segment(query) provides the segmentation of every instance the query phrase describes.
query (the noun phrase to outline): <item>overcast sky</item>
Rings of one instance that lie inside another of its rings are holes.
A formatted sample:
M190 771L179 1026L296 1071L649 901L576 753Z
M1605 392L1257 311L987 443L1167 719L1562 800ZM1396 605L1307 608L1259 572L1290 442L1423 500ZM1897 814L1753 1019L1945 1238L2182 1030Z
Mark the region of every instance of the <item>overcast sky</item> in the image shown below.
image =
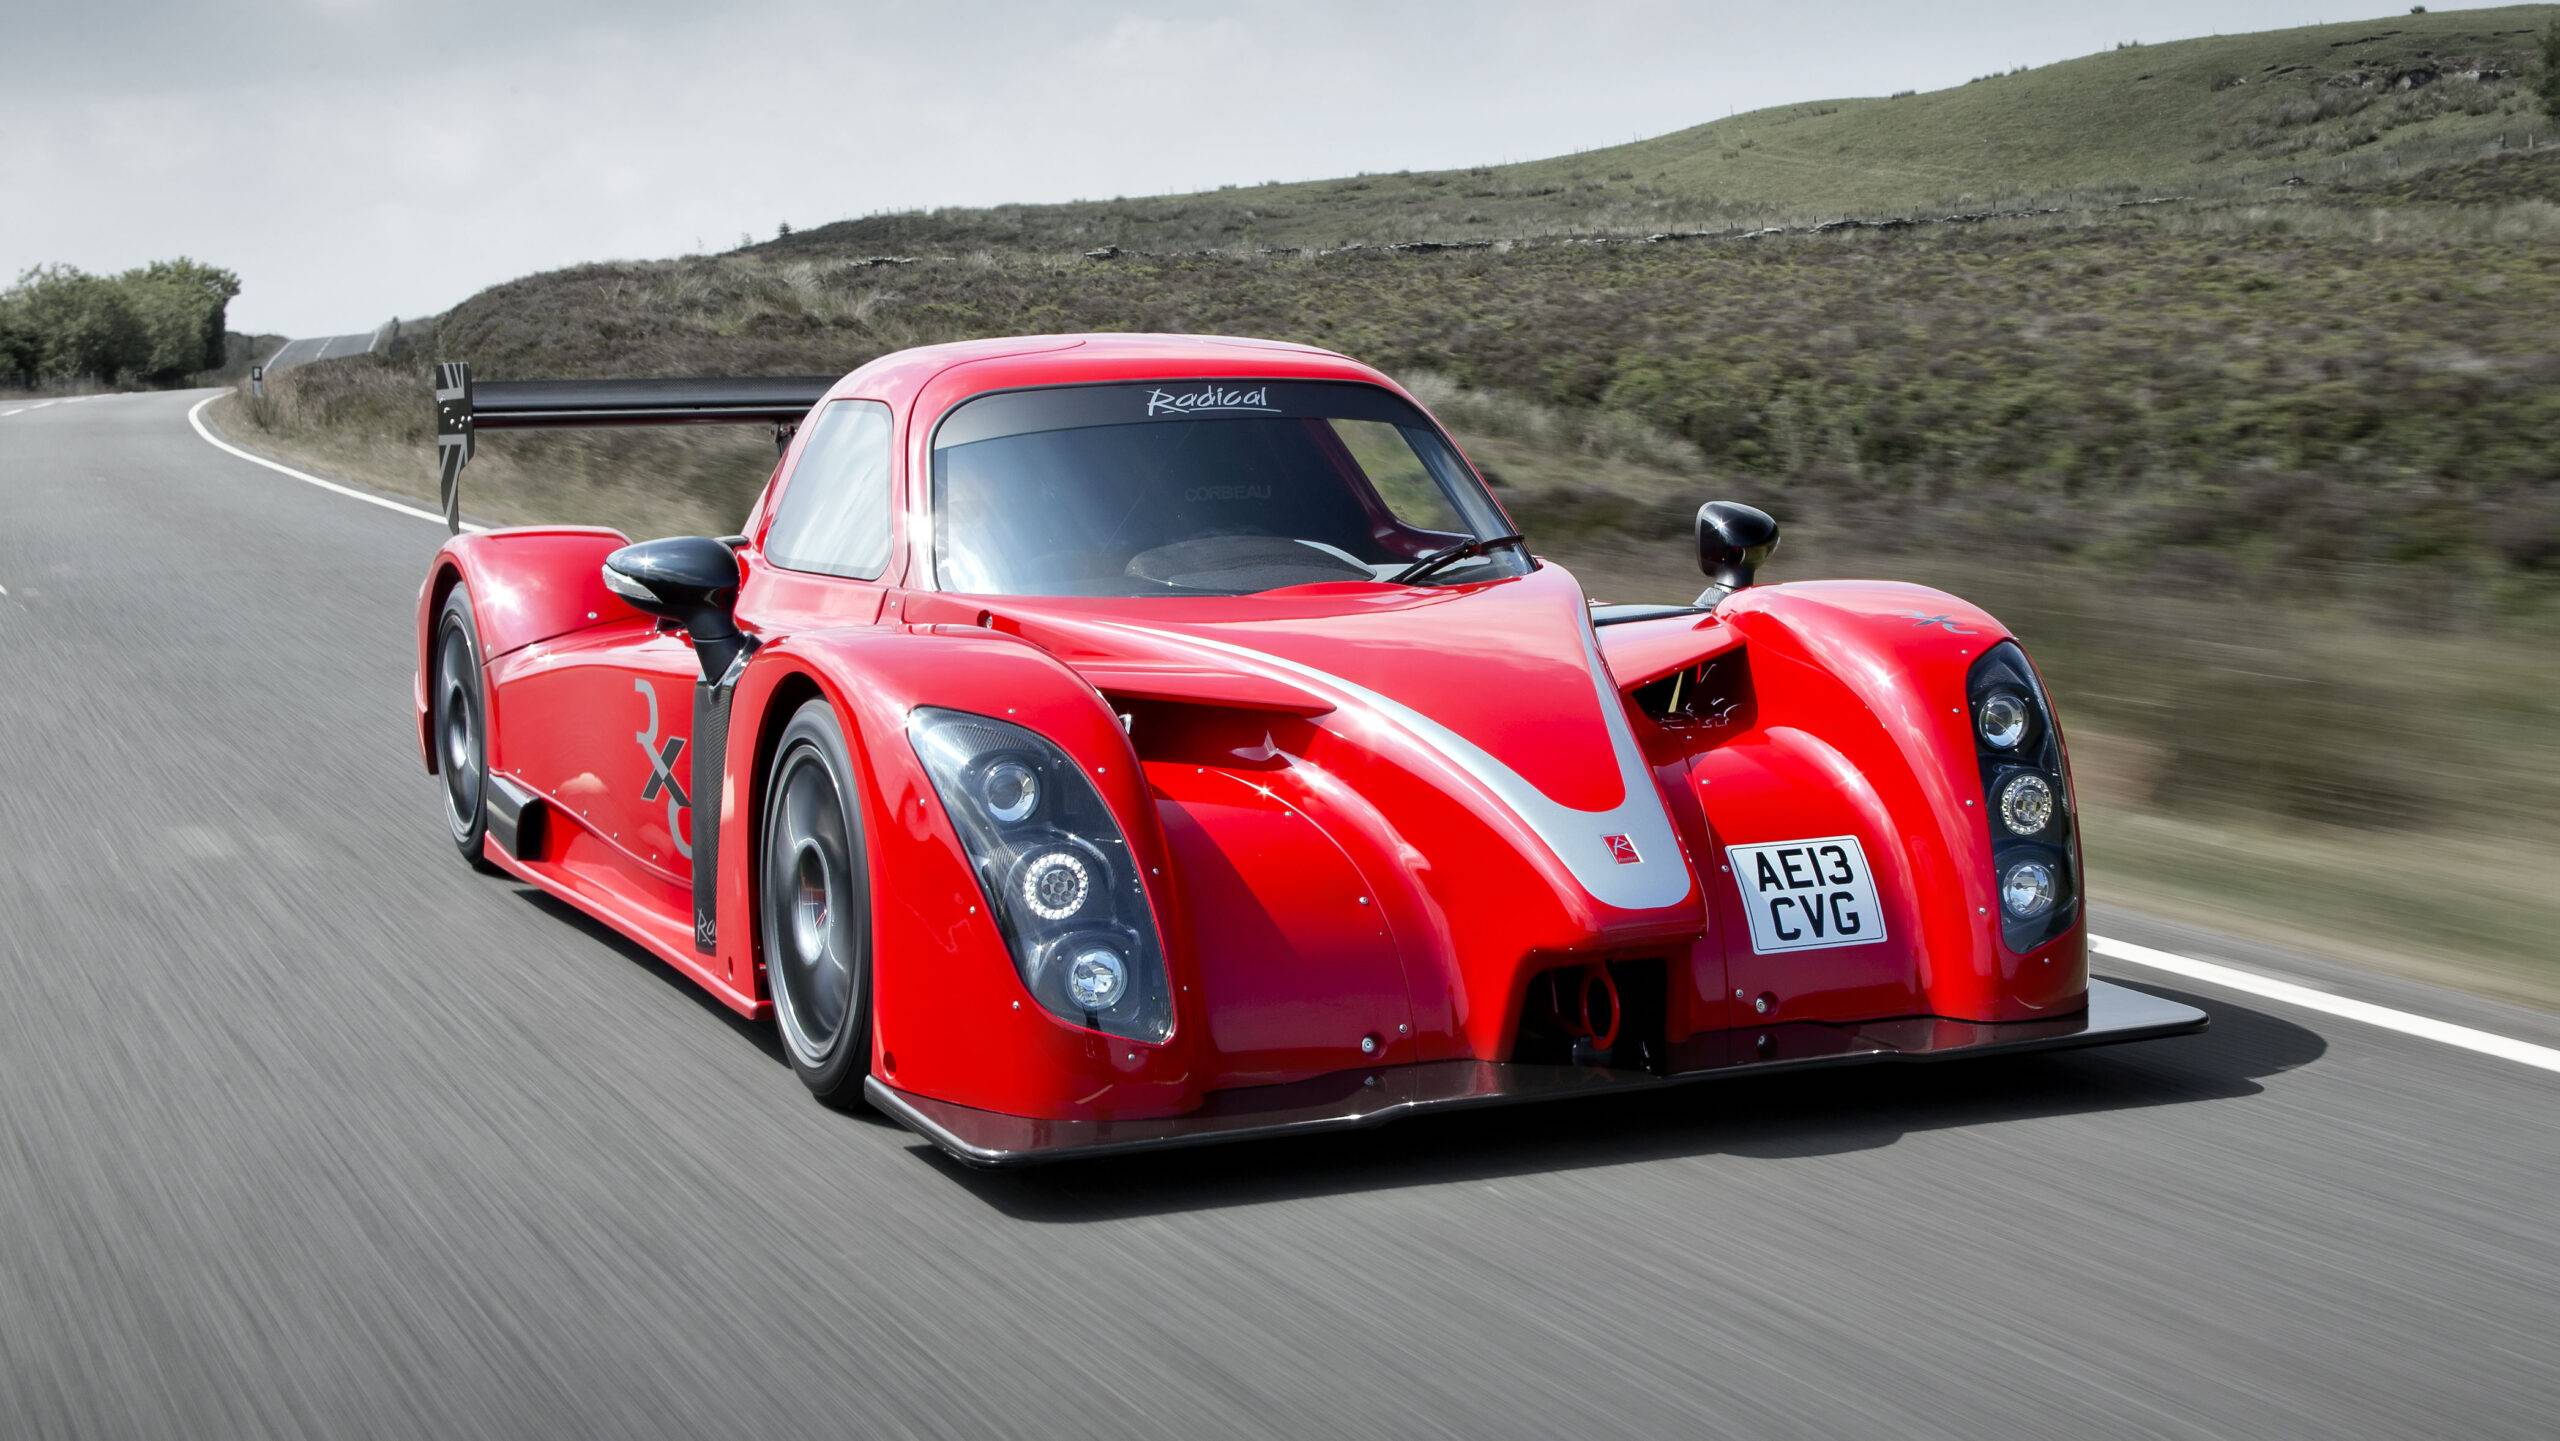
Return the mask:
M1232 0L1228 3L625 0L591 7L453 0L12 0L0 29L0 279L48 259L108 271L179 252L236 269L245 280L234 326L302 335L364 330L391 316L435 313L491 282L572 262L726 249L740 238L884 209L1169 192L1239 182L1519 160L1623 141L1774 103L1957 85L1978 74L2143 41L2388 15L2406 7L2367 0L1624 0Z

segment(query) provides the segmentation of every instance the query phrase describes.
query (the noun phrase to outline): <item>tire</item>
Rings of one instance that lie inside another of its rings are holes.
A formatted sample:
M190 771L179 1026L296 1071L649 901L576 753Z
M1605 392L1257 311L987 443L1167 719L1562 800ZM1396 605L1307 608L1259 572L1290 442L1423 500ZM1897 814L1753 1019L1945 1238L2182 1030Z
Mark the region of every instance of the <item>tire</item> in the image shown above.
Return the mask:
M781 1047L802 1080L820 1101L842 1109L859 1105L871 1058L871 910L858 778L832 708L824 699L811 699L795 712L778 739L766 784L757 851L756 891L759 934Z
M465 860L482 871L496 871L486 855L488 779L485 680L481 664L482 651L469 598L459 584L448 595L438 615L429 677L430 735L436 754L451 837Z

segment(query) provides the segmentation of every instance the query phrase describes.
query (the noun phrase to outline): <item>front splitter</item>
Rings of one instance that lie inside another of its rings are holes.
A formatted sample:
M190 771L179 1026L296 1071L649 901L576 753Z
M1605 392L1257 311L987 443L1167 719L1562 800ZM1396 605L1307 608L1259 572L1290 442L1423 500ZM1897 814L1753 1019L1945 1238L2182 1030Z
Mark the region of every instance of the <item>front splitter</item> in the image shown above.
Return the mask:
M1836 1025L1800 1021L1699 1036L1674 1046L1665 1072L1459 1060L1339 1072L1294 1083L1212 1092L1195 1111L1168 1117L1108 1120L1050 1120L985 1111L908 1093L869 1077L865 1093L871 1103L963 1162L986 1167L1007 1167L1217 1143L1365 1128L1428 1113L1658 1089L1710 1080L1861 1063L1926 1062L2120 1043L2202 1031L2209 1020L2202 1010L2112 983L2091 980L2086 1010L2070 1016L1990 1024L1926 1016Z

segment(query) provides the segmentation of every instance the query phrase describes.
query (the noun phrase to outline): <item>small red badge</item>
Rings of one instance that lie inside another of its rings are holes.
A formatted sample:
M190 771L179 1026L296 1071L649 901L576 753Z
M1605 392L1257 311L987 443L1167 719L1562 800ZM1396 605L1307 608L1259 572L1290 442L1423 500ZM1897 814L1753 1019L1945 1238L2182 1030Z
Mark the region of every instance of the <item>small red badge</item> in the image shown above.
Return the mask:
M1619 864L1641 864L1641 858L1635 845L1629 836L1621 834L1604 836L1613 858Z

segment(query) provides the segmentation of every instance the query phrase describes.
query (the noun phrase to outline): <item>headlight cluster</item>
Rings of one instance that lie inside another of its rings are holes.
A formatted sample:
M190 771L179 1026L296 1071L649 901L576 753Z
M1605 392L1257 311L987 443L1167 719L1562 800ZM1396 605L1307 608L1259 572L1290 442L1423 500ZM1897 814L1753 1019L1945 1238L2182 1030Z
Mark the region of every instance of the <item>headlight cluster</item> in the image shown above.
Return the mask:
M2077 913L2079 860L2060 748L2049 705L2022 650L2013 642L2004 642L1985 653L1972 667L1968 680L1974 738L1992 844L2004 942L2014 951L2029 951L2067 930Z
M1081 769L1053 743L1016 724L963 712L921 707L910 715L910 737L964 847L1026 988L1049 1010L1076 1023L1128 1038L1160 1042L1171 1030L1170 992L1160 942L1126 839Z

